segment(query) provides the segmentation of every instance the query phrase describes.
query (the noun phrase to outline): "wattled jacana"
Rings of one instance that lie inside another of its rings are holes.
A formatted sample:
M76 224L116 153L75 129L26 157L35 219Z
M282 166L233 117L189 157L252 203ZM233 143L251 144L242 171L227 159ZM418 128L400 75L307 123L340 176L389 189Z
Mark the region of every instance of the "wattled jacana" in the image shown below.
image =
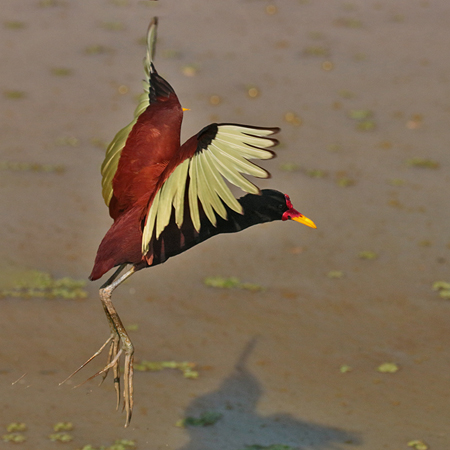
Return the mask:
M90 278L95 281L115 266L120 266L100 289L100 296L111 330L111 335L101 348L78 369L69 378L102 352L105 347L110 344L106 366L89 379L102 374L104 379L109 370L113 369L118 406L120 399L120 357L124 354L124 406L126 413L125 427L130 423L133 406L133 345L111 301L112 291L136 271L159 264L216 234L236 232L256 224L277 220L293 220L315 228L314 223L294 209L288 196L273 190L260 190L241 174L245 174L260 178L269 178L269 172L252 163L248 159L271 159L275 154L268 149L276 145L277 141L269 136L278 132L279 128L263 128L232 124L210 124L180 146L180 133L183 111L173 88L156 71L153 60L156 39L157 17L150 24L147 36L147 53L144 62L146 77L144 84L145 92L140 98L133 121L119 132L108 147L101 171L102 177L103 197L114 222L100 244ZM237 201L224 179L248 193ZM119 276L127 265L131 265L128 271Z

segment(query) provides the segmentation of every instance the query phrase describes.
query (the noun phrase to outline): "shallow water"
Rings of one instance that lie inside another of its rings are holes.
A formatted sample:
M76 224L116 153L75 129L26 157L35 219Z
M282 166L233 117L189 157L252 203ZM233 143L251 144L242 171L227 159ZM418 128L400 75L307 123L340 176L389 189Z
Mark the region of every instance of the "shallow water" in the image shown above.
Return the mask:
M73 440L65 448L110 445L118 438L135 440L139 449L241 450L247 445L285 444L304 449L397 449L418 438L434 449L449 448L449 302L430 289L433 281L450 281L449 137L450 9L445 0L351 1L162 1L150 7L139 1L43 2L6 0L2 3L0 101L1 161L64 165L64 172L0 171L0 285L8 286L15 274L35 268L59 277L88 278L99 242L111 223L101 197L99 168L106 144L131 118L141 86L144 46L140 43L152 15L160 16L157 68L176 90L186 112L183 137L189 137L211 121L282 127L277 159L265 163L273 178L257 184L289 193L295 207L317 223L317 231L290 222L263 225L232 236L219 236L157 267L140 272L115 293L114 302L125 324L139 325L131 334L138 359L192 361L200 366L200 378L191 381L174 371L135 374L136 407L130 428L123 429L124 415L114 411L115 395L109 378L100 388L92 381L73 391L71 387L101 368L101 359L79 373L71 386L57 384L103 344L109 329L96 293L101 282L90 283L85 300L1 299L0 332L0 428L21 420L28 425L26 449L50 448L48 437L56 421L74 422ZM264 286L266 291L216 290L202 285L205 276L233 276ZM186 415L199 416L205 409L223 412L223 418L213 427L182 429L174 424ZM440 163L437 169L409 166L406 162L416 157ZM383 362L395 362L401 369L391 375L375 370ZM378 258L368 261L357 256L364 251L376 252ZM194 77L185 76L186 65L198 69ZM252 99L246 92L255 86L260 95ZM299 120L286 122L285 113L294 113ZM209 103L212 95L221 97L218 106ZM351 372L339 373L343 364L353 367ZM341 271L342 278L326 276L332 271ZM373 115L359 121L348 116L356 116ZM285 171L286 164L299 170Z

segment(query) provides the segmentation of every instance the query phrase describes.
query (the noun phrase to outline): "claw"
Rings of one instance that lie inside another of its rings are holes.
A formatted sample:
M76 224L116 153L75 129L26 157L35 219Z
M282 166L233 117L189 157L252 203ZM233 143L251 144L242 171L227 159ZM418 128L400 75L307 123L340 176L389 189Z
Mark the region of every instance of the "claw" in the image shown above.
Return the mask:
M123 391L124 399L124 406L126 414L126 418L125 427L128 426L131 420L132 413L134 401L133 400L133 377L134 369L133 367L134 357L133 353L126 353L125 359L124 378L124 393Z
M97 352L96 352L84 363L70 375L65 379L63 381L59 383L59 387L60 386L66 382L82 369L89 363L99 355L100 355L109 342L114 338L114 336L110 336L107 340L100 348Z
M117 352L117 353L112 361L108 364L101 370L96 373L92 376L87 379L83 382L75 386L74 388L78 388L80 386L102 374L109 371L109 369L119 364L119 360L123 351L122 349Z

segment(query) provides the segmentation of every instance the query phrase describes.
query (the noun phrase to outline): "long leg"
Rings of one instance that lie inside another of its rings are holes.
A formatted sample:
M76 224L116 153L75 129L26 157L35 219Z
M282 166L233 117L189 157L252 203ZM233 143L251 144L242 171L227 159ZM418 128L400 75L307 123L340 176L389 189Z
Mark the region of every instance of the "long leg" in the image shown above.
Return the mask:
M115 335L112 342L107 364L102 372L107 372L112 366L114 370L114 382L119 396L120 390L119 385L120 381L119 366L120 366L119 353L125 353L124 376L124 408L126 412L125 428L130 423L133 406L133 375L134 347L118 314L111 300L112 291L132 275L137 270L133 265L130 269L117 279L109 280L100 288L100 297L108 319ZM119 350L119 340L121 345Z
M103 380L107 376L109 369L113 368L114 376L114 382L117 395L117 406L119 405L120 399L120 357L123 352L125 355L124 378L124 408L126 412L126 417L125 428L130 423L133 406L133 356L134 350L133 346L124 326L111 301L111 296L114 289L131 276L137 269L133 266L119 278L118 277L127 264L120 266L116 272L110 277L106 283L102 285L99 292L103 307L111 328L111 335L98 351L92 356L74 372L60 384L62 384L68 380L102 352L109 343L110 345L107 362L104 368L85 381L87 381L99 375L103 375Z

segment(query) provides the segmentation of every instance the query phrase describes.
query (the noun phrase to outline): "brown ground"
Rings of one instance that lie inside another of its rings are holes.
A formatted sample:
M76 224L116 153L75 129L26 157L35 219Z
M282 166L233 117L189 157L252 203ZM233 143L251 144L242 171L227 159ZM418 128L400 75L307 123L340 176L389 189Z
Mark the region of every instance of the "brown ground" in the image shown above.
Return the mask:
M450 6L447 0L256 1L170 0L149 8L144 2L93 0L88 2L3 0L0 29L1 160L65 165L64 174L1 170L0 228L2 284L7 285L13 273L36 268L60 277L88 278L98 244L111 222L101 198L99 169L104 153L92 140L110 141L116 131L130 121L141 85L144 47L139 43L153 14L160 16L157 68L174 86L184 107L192 109L185 116L184 137L191 135L213 120L282 127L278 159L267 163L273 178L258 184L288 192L295 206L316 222L318 231L288 222L256 227L238 235L217 237L159 267L140 272L114 294L115 303L125 323L140 325L132 334L138 359L192 361L200 364L200 379L190 381L174 371L136 374L136 406L131 428L123 429L124 415L114 411L114 393L110 379L99 388L93 381L75 390L57 383L95 351L108 336L108 326L96 293L100 282L88 284L89 297L84 300L2 299L0 321L0 428L21 420L28 425L26 449L57 448L47 439L57 421L73 421L75 428L69 449L112 444L115 439L134 439L140 449L207 450L239 450L250 444L284 444L303 449L406 449L410 440L421 439L433 450L450 449L449 302L430 289L433 281L450 280L449 171ZM206 288L202 282L205 276L233 276L267 287L263 293ZM173 425L186 415L197 416L206 410L223 411L223 419L210 428L178 428ZM439 162L438 169L410 167L405 162L417 156ZM350 110L374 112L361 126L375 129L361 132L355 119L347 117ZM383 362L395 362L401 369L392 375L375 370ZM99 369L104 360L98 360L76 377L78 383ZM199 67L195 77L184 76L182 68L193 63ZM86 54L86 47L106 46L106 53ZM377 252L376 260L359 259L360 251ZM286 163L299 164L300 170L289 172L281 170ZM297 114L301 124L283 119L288 111ZM247 97L248 86L258 87L259 98ZM208 103L211 95L220 95L222 102L215 106ZM307 176L310 169L321 169L323 177ZM343 271L343 278L329 278L329 271ZM25 97L13 100L11 91L24 91ZM354 368L350 373L339 373L343 363ZM65 77L54 73L60 68L73 71Z

